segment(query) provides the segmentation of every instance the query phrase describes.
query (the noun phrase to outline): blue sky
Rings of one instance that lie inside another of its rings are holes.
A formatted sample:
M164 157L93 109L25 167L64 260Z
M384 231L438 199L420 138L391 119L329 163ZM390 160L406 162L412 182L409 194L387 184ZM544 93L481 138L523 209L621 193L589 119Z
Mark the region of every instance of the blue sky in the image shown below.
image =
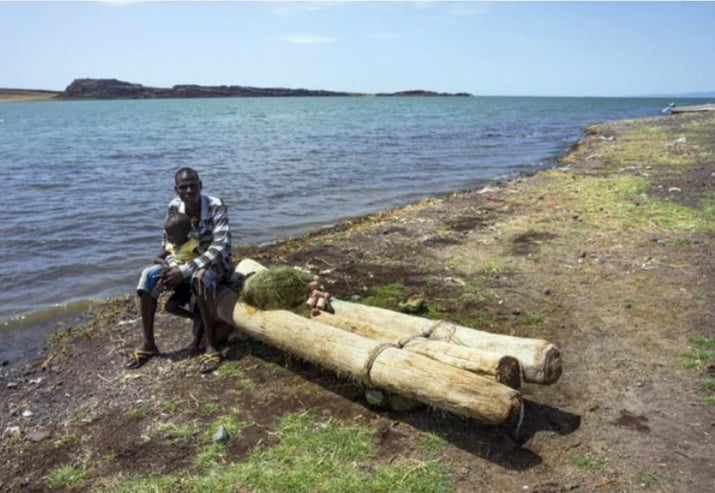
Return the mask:
M715 91L715 2L209 2L4 2L0 2L0 87L62 90L75 78L115 78L148 86L169 87L175 84L234 85L320 89L374 93L416 89L450 92L466 91L477 95L622 96Z

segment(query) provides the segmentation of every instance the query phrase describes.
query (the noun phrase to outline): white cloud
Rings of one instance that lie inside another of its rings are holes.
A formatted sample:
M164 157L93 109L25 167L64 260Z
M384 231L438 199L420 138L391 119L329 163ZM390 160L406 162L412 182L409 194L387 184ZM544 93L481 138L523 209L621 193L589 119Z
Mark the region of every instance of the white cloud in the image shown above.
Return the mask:
M335 38L322 36L306 35L289 35L280 37L283 41L295 44L321 44L332 43L338 40Z

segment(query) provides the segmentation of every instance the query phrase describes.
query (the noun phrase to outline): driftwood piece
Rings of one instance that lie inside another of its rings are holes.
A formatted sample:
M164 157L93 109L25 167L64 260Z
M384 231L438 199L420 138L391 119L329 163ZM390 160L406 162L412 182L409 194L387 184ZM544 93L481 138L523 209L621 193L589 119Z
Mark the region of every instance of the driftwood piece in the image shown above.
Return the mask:
M488 378L493 378L498 382L517 390L521 389L521 370L518 361L513 357L432 339L421 336L406 336L402 333L350 318L319 311L319 321L351 332L369 338L393 343L407 350L456 367L479 374Z
M524 382L550 384L555 382L561 377L562 367L560 351L556 346L542 339L517 337L491 333L457 325L443 320L432 320L380 308L333 299L332 304L337 315L383 327L387 327L406 336L421 336L434 340L440 340L498 354L511 356L517 359L522 369Z

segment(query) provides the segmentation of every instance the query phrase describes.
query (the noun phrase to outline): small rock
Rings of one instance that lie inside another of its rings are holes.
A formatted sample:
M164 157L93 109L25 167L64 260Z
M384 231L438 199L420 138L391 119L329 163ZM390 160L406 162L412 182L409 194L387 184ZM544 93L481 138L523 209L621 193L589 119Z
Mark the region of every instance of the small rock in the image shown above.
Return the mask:
M16 382L8 382L7 384L7 388L9 389L13 389L18 387L19 384Z
M603 256L599 256L597 259L597 263L601 265L605 264L606 260L607 259Z
M551 293L551 290L549 288L545 288L543 292L545 296L546 294L548 297Z
M22 412L22 416L28 418L34 416L34 413L30 410L28 409Z
M3 433L4 438L5 437L17 437L21 436L21 430L19 426L10 426L6 427Z
M386 398L385 392L379 389L366 389L365 394L366 401L371 405L382 407L385 405L387 399Z
M676 192L678 193L682 191L682 189L678 187L669 187L668 190L668 192L672 193Z
M27 439L33 442L39 442L45 439L50 435L49 431L42 429L38 429L30 431L25 435Z
M217 430L214 434L212 438L215 443L220 443L224 444L228 442L230 438L230 437L227 431L223 425L220 425Z
M390 394L388 400L388 404L390 409L394 411L401 412L412 410L418 408L423 405L417 401L401 396L397 394Z

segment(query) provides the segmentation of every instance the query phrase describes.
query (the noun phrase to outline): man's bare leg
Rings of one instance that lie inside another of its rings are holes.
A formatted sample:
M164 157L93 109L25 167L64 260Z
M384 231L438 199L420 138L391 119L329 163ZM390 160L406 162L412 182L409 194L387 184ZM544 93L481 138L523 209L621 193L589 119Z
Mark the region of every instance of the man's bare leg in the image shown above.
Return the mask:
M142 321L144 341L142 348L143 350L148 351L158 352L158 348L155 341L154 334L154 323L157 306L157 301L150 293L143 291L140 295L140 309Z
M197 304L192 314L192 331L193 337L190 349L192 353L197 354L202 351L202 344L204 337L204 323L202 318L200 309L199 309Z
M157 301L150 293L143 291L139 294L140 310L142 319L143 335L144 340L141 348L134 351L131 357L126 363L126 367L130 369L136 369L141 367L150 359L154 356L159 353L154 337L154 323Z
M200 371L203 373L208 373L218 368L222 358L221 354L218 350L217 334L216 329L217 318L215 302L215 294L213 290L197 290L200 292L196 294L196 300L203 324L206 340L206 348Z

